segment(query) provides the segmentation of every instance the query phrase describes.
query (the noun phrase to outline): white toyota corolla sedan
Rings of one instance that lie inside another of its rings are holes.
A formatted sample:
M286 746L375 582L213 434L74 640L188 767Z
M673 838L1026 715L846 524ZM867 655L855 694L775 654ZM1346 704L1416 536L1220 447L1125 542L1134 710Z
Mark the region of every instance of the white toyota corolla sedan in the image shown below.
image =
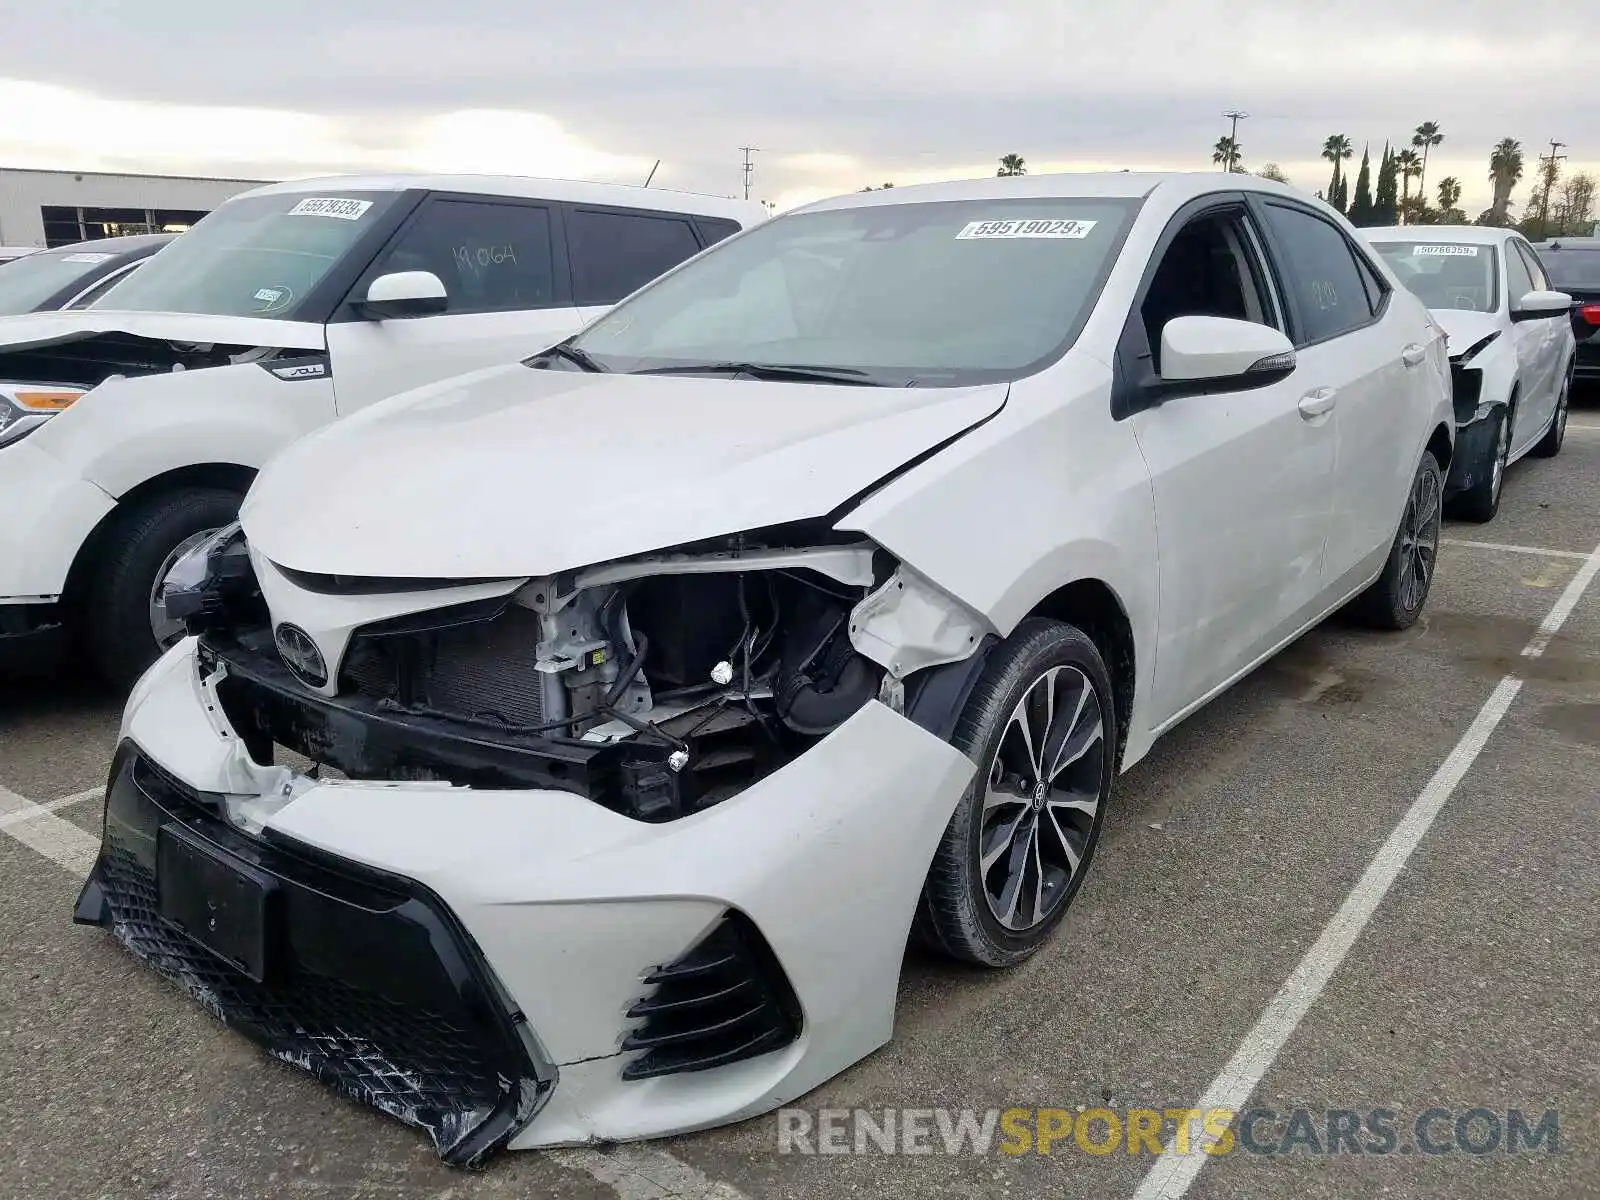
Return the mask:
M1428 305L1448 336L1458 444L1446 481L1445 497L1452 514L1481 523L1497 514L1506 468L1526 455L1554 457L1563 443L1576 358L1576 343L1571 318L1573 296L1553 289L1537 255L1517 230L1469 225L1365 228L1363 234L1408 288Z
M911 186L819 202L728 239L639 291L581 333L528 359L395 397L299 443L263 470L234 526L178 563L166 599L190 629L131 693L110 778L103 850L76 910L227 1023L341 1091L426 1130L447 1162L471 1165L498 1148L651 1137L745 1118L795 1099L888 1041L907 936L992 968L1020 963L1049 940L1088 870L1115 782L1166 731L1341 605L1390 630L1415 621L1431 585L1453 426L1443 332L1339 215L1300 193L1250 176L1116 174Z

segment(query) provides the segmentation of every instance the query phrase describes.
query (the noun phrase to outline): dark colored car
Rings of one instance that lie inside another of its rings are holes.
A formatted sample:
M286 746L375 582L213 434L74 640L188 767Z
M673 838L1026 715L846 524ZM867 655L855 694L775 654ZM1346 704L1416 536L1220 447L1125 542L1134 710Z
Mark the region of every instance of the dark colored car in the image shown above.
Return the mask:
M1553 238L1536 245L1535 249L1555 289L1568 293L1574 298L1572 322L1577 343L1575 378L1591 382L1600 382L1600 237Z
M87 307L178 234L146 234L97 239L40 251L0 264L0 316Z

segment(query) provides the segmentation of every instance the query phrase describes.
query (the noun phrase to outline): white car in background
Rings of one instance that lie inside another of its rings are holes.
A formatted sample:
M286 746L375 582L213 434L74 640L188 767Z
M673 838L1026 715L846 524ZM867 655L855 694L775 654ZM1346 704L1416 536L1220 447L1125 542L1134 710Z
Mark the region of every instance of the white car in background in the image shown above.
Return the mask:
M889 1040L903 949L912 929L955 958L996 968L1021 963L1048 941L1089 869L1115 779L1185 717L1342 605L1389 630L1415 622L1431 587L1453 426L1442 332L1335 211L1269 180L1208 174L1040 176L910 187L821 201L728 239L540 355L396 397L301 441L261 472L234 526L177 563L166 599L191 627L131 694L109 785L103 849L75 912L277 1056L429 1133L448 1162L470 1165L496 1149L650 1137L742 1119L795 1099Z
M636 187L508 177L395 175L295 181L251 190L221 205L87 310L0 318L0 510L28 516L0 527L0 652L65 626L104 676L127 685L182 631L163 611L158 582L181 553L232 518L257 469L294 438L401 390L524 356L560 339L648 280L767 215L760 204Z
M1527 454L1548 458L1559 453L1564 437L1577 348L1570 319L1572 296L1552 289L1544 268L1529 244L1513 229L1473 226L1410 226L1364 229L1362 233L1411 292L1421 298L1448 335L1457 431L1457 449L1445 489L1452 513L1477 522L1491 521L1498 510L1506 468Z

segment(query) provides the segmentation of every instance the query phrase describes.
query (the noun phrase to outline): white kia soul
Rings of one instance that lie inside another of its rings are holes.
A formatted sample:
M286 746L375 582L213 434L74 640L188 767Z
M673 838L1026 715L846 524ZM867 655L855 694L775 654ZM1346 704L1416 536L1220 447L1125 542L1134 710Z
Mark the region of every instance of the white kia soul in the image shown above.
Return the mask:
M259 466L296 437L393 393L526 356L556 342L649 280L766 215L760 204L628 186L503 177L398 175L297 181L255 189L225 203L87 310L0 318L0 510L22 518L0 526L0 651L67 626L104 676L128 684L182 631L164 612L159 584L170 564L209 532L230 523Z

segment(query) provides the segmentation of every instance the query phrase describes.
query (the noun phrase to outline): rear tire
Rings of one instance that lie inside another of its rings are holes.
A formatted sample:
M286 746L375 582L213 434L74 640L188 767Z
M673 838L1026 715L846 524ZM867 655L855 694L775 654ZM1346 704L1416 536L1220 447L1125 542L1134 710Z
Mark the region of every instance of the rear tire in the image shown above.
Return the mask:
M1575 369L1575 362L1569 364L1549 427L1541 439L1529 452L1532 457L1551 458L1558 454L1563 445Z
M152 597L175 552L201 535L235 521L242 497L235 492L208 488L185 488L152 496L119 514L101 544L101 557L88 581L82 613L82 636L92 667L106 682L127 691L167 647L157 640L152 611Z
M1037 952L1058 925L1090 867L1114 777L1118 738L1117 709L1108 671L1094 642L1076 626L1030 617L989 656L958 723L952 742L980 766L951 818L931 865L916 931L949 957L988 967L1014 966Z
M1397 631L1409 628L1419 617L1425 605L1434 575L1441 524L1443 475L1439 464L1431 452L1425 452L1414 477L1390 554L1378 579L1352 603L1352 613L1362 622L1378 629Z
M1508 464L1513 423L1510 411L1501 406L1489 418L1494 424L1486 461L1474 473L1479 479L1474 485L1454 498L1451 504L1452 515L1477 523L1487 523L1496 516L1502 493L1505 473Z

